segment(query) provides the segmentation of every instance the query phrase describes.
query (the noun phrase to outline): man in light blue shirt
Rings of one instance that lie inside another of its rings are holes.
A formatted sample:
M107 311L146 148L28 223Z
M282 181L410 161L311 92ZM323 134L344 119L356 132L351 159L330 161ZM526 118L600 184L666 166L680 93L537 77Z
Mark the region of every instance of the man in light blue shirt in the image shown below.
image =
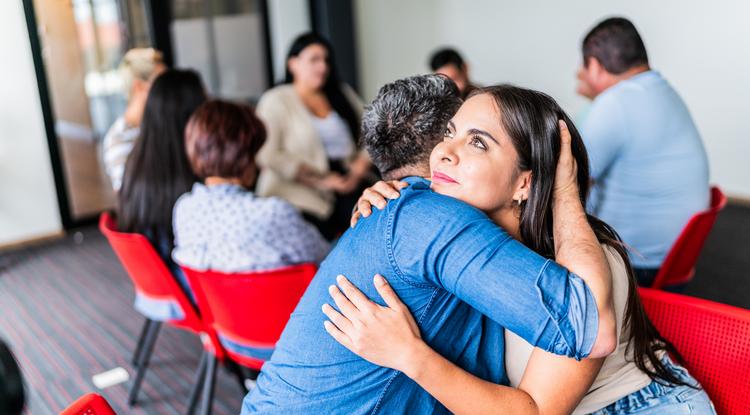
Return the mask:
M430 182L419 176L429 176L429 153L442 137L446 124L460 104L455 85L442 75L428 75L396 81L381 88L380 94L366 112L363 123L365 146L386 180L405 178L409 185L400 196L345 233L323 263L291 317L270 360L263 367L256 386L243 401L242 414L423 414L448 413L447 409L403 373L367 362L339 344L322 327L326 318L320 307L329 301L329 288L342 273L371 298L380 299L371 281L374 274L382 273L416 318L423 338L439 353L480 378L496 383L509 384L504 367L504 328L508 328L536 346L554 353L577 358L605 355L600 344L609 341L601 329L612 322L599 321L597 301L583 280L558 264L533 252L494 224L483 212L460 201L431 191ZM570 241L571 258L595 259L590 252L576 248L583 241ZM565 216L584 217L582 205L565 204L579 210ZM584 238L585 231L570 238ZM571 200L579 201L576 189Z
M588 208L595 215L614 227L631 250L630 257L641 285L650 285L666 255L690 217L707 208L709 203L708 162L701 138L685 104L677 93L661 75L650 68L644 44L633 24L624 18L610 18L601 22L588 33L583 42L583 64L578 73L578 93L594 100L580 127L581 133L589 154L592 178L595 183Z

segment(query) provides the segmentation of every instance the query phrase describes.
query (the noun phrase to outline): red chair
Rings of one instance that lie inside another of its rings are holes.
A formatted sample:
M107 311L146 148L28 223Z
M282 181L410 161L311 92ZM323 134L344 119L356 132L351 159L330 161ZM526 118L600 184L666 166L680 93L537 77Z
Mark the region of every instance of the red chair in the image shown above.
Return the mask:
M148 298L160 301L169 301L178 306L183 315L181 319L166 321L167 324L199 334L204 333L201 337L205 348L213 348L218 341L208 326L204 324L188 297L162 259L145 236L133 233L117 232L115 220L107 213L102 213L98 226L107 239L134 284L136 292ZM162 322L146 318L134 355L133 362L138 371L130 391L128 402L131 406L135 404L140 387L151 357Z
M701 251L719 212L726 206L727 198L718 187L713 186L711 190L711 201L710 208L693 216L689 221L668 253L650 288L659 289L669 286L684 286L693 278L696 264Z
M212 271L198 271L182 267L193 289L204 321L212 327L217 335L221 344L221 350L205 351L199 371L199 377L203 382L201 414L210 414L215 380L216 363L226 358L249 369L260 370L265 360L269 358L290 316L318 269L312 264L304 264L269 271L229 274Z
M100 394L90 393L81 397L61 412L60 415L117 415L105 399Z
M647 314L661 334L673 344L684 358L688 370L699 381L714 403L718 414L745 415L750 414L750 310L730 306L710 301L648 288L640 288L639 291Z

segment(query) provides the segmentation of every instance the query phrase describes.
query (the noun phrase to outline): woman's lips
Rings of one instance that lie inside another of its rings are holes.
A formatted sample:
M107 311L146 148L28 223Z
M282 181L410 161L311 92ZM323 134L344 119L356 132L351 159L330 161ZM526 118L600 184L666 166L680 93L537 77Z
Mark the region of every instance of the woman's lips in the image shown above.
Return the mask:
M458 184L458 182L451 177L443 173L437 171L432 174L432 181L435 182L447 184Z

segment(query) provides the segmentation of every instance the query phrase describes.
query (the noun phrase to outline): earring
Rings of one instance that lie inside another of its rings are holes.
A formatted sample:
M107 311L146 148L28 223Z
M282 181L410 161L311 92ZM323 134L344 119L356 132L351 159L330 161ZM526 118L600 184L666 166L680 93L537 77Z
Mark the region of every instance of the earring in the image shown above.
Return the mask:
M523 200L522 197L519 197L516 201L517 203L519 208L520 208Z

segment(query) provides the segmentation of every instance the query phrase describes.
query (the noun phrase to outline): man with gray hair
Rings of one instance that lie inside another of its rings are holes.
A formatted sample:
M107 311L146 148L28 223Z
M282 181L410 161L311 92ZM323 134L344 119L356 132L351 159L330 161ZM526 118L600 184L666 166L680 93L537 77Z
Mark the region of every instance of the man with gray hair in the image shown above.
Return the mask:
M398 80L383 87L364 115L362 140L373 161L387 179L404 179L409 185L400 196L345 233L323 263L290 318L274 351L250 345L241 349L248 357L267 360L254 388L243 401L242 413L285 414L419 414L448 413L447 409L403 373L377 366L353 354L325 332L323 306L329 301L334 283L346 290L351 282L369 297L381 302L372 282L373 275L382 274L416 318L422 337L433 349L472 374L495 383L507 382L503 361L503 327L507 327L533 345L552 352L578 358L586 357L598 341L598 314L592 294L580 278L515 241L478 210L458 200L429 190L429 156L434 145L443 137L446 125L460 104L455 85L442 75L425 75ZM591 253L576 251L574 255L592 259Z

